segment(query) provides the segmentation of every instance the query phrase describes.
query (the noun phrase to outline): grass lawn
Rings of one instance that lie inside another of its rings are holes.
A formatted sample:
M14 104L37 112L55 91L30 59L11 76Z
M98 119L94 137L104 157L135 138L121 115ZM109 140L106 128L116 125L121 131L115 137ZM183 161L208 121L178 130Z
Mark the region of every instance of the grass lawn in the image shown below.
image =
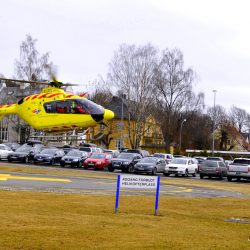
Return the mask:
M154 216L154 197L142 196L120 196L119 214L114 214L115 197L108 195L101 196L95 195L87 195L5 191L0 191L0 249L40 250L47 249L154 249L195 249L199 250L206 249L230 249L235 250L250 249L250 224L224 222L228 218L242 218L250 220L250 199L228 198L194 198L161 196L159 203L159 216ZM241 189L248 193L250 188L248 184L240 185L234 185L237 183L207 182L202 182L206 185L217 185L222 188L234 190ZM162 177L164 182L179 182L189 184L182 179L178 180ZM60 171L69 176L71 171ZM197 185L203 181L191 182ZM117 178L111 175L107 178ZM93 176L102 173L93 173ZM14 167L13 171L19 171ZM1 165L0 170L4 171ZM78 173L83 174L88 171ZM91 176L91 172L86 173Z

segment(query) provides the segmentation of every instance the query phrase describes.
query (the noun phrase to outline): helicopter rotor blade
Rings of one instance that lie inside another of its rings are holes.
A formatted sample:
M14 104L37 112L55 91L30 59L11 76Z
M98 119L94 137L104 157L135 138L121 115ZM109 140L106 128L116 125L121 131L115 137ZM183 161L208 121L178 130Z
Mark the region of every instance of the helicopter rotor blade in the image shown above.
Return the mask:
M54 75L52 76L53 80L54 81L48 82L50 81L36 81L24 80L14 79L4 78L0 78L0 81L6 81L17 82L24 83L37 84L41 84L51 86L57 87L59 88L63 86L78 86L78 84L64 83L61 82L56 79Z

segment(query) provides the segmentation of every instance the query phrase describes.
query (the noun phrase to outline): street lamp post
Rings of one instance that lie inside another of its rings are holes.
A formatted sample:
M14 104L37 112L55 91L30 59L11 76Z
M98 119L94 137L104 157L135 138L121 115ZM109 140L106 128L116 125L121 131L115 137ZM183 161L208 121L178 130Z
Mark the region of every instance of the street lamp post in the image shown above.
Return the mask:
M214 97L213 112L213 126L212 130L213 128L212 135L212 156L214 156L214 151L215 137L215 104L216 92L218 91L214 90L213 89Z
M121 114L120 129L121 129L120 134L120 151L123 146L123 124L124 116L123 118L124 114L124 112L123 108L124 110L123 99L123 93L121 96Z
M181 147L182 139L181 141L182 137L182 129L184 122L188 121L185 119L181 122L180 133L180 139L179 144L180 142L179 147L180 151L181 151Z

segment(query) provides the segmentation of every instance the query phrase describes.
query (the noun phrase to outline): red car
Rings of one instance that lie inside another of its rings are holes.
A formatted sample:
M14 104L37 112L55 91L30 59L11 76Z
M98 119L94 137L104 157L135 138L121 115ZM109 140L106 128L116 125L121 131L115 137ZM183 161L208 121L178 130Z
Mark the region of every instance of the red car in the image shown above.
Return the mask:
M111 154L101 153L92 153L91 156L86 159L83 163L83 165L85 169L90 168L94 168L95 170L99 169L103 169L102 170L107 167L111 164L112 155Z

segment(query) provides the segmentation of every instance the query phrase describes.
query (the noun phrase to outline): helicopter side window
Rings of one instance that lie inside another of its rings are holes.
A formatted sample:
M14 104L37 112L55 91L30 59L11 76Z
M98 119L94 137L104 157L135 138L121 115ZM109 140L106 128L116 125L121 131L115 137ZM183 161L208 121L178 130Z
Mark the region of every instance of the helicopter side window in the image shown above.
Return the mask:
M70 113L69 110L69 106L67 102L68 101L56 101L55 104L56 109L56 113L63 113L65 114Z
M50 103L46 103L45 105L44 103L44 106L46 113L54 113L52 111L52 107Z
M44 104L44 108L47 114L48 113L62 113L66 114L71 112L69 112L70 108L69 110L69 105L67 101L56 101L52 102L49 102Z
M85 114L87 113L82 104L83 103L78 102L80 101L74 100L69 100L71 109L71 113L76 114Z

